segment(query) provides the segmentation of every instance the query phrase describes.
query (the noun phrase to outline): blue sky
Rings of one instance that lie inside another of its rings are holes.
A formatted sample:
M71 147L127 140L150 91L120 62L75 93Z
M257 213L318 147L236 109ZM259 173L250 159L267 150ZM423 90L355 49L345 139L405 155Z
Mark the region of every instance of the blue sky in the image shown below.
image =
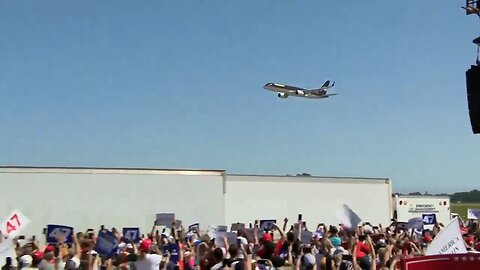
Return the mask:
M315 175L340 176L390 177L397 191L451 192L478 187L479 137L472 134L468 116L465 85L465 70L475 61L476 49L471 40L480 34L478 18L464 14L460 7L465 1L412 1L300 1L66 1L0 1L0 165L136 167L221 169L236 173L280 174L308 172ZM293 98L282 100L261 87L268 82L279 82L305 87L319 87L327 78L337 82L333 91L340 95L322 101Z

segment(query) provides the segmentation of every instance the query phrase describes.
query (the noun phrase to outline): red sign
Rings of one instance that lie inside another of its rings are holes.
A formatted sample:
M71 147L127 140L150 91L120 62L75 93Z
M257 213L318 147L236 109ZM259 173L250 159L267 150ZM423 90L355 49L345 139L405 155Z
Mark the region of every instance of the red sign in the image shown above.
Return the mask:
M402 270L433 270L444 269L453 270L476 269L480 269L480 254L468 253L470 254L453 254L443 255L425 256L406 259L402 260Z

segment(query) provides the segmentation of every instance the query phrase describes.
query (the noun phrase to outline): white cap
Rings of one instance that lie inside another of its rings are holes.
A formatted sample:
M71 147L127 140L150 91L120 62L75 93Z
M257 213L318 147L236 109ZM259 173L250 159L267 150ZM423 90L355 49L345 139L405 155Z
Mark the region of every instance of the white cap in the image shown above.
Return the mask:
M372 233L373 233L373 227L367 224L368 225L364 225L363 228L365 234Z
M20 257L20 262L21 262L23 266L30 265L32 264L33 260L33 258L29 255L24 255Z

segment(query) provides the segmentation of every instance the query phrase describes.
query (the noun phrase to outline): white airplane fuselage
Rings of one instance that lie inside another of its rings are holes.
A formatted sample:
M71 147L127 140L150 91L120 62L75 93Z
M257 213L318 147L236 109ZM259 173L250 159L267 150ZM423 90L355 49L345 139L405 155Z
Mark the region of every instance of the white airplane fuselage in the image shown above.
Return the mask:
M264 86L264 89L275 92L279 93L278 96L280 98L286 98L289 96L301 97L305 98L314 99L321 99L328 98L328 96L326 96L327 92L326 90L320 90L315 94L307 93L310 91L306 89L293 86L278 84L273 83L269 83Z

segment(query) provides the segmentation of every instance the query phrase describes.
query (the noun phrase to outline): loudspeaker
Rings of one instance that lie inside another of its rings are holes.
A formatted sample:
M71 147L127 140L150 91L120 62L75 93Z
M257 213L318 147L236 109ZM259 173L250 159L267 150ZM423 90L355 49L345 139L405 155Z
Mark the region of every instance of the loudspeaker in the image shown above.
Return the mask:
M476 134L480 133L480 67L472 65L470 69L466 71L466 79L467 93L468 107L471 125L473 133Z

